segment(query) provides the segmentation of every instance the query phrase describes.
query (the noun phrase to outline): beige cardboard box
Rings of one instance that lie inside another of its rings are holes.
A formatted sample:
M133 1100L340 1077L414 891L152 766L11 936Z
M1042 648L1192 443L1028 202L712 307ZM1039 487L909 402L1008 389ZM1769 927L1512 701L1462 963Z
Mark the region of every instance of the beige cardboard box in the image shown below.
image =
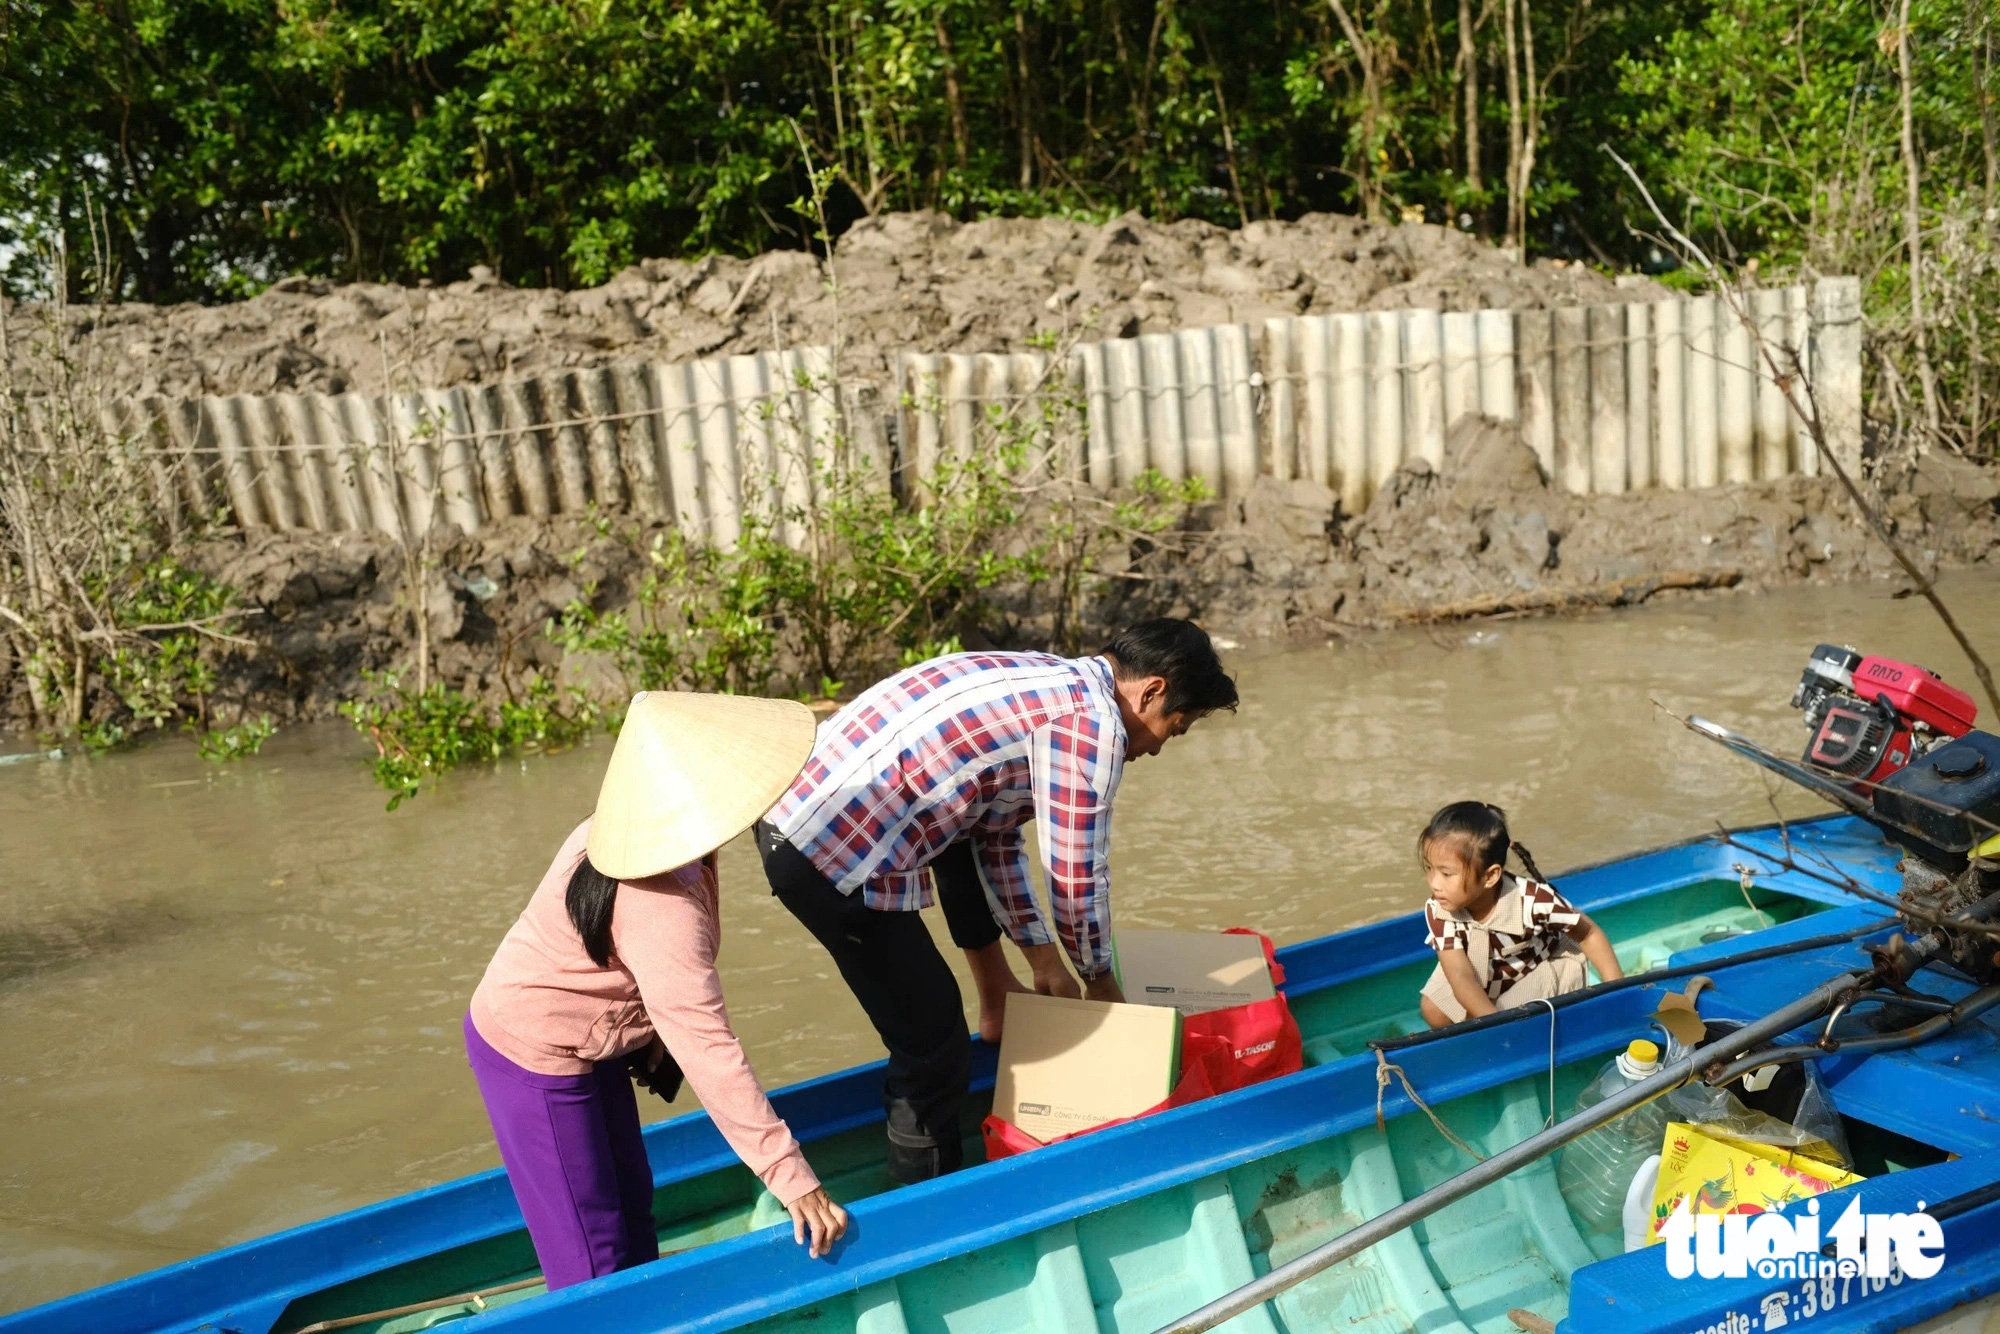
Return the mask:
M1121 987L1129 1003L1173 1007L1185 1014L1196 1014L1273 998L1276 994L1260 937L1250 935L1120 928L1114 936L1114 959Z
M1014 993L1007 995L1003 1036L999 1051L993 1113L1044 1142L1138 1113L1165 1100L1177 1080L1181 1025L1176 1011L1152 1007Z

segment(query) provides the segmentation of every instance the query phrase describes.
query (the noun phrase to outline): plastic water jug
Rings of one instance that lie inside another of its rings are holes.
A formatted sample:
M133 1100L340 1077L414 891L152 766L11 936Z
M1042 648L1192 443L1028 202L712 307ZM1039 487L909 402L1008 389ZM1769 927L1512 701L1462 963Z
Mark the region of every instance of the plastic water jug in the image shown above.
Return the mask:
M1627 1194L1644 1160L1659 1153L1665 1126L1666 1108L1656 1099L1571 1142L1564 1150L1558 1164L1558 1182L1568 1204L1586 1229L1597 1232L1622 1232ZM1631 1042L1582 1093L1572 1113L1581 1112L1633 1084L1643 1081L1659 1068L1659 1049L1653 1042L1641 1039Z
M1639 1167L1628 1189L1623 1212L1623 1221L1626 1253L1642 1249L1648 1244L1662 1155L1654 1152Z

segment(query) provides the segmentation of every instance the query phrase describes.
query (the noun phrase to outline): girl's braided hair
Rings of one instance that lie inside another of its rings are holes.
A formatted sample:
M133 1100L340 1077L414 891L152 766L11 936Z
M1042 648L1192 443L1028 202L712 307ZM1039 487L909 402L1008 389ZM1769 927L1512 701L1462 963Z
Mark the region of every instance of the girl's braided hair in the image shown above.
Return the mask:
M1545 879L1526 847L1511 839L1503 810L1499 806L1477 801L1460 801L1444 806L1435 813L1418 837L1417 848L1421 860L1431 844L1443 840L1456 841L1464 848L1477 873L1496 865L1504 867L1507 853L1511 850L1532 879L1543 883Z

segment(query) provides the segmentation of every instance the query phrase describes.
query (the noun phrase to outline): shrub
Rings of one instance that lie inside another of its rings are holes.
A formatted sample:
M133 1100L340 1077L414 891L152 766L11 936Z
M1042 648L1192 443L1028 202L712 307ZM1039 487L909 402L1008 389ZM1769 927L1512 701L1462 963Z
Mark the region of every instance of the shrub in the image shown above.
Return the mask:
M372 769L376 781L391 793L386 809L393 810L443 773L469 762L493 760L517 751L557 749L572 744L600 724L604 715L574 691L567 705L553 683L538 677L531 682L524 698L495 708L438 681L418 691L404 686L396 674L371 674L369 696L340 705L340 712L377 747Z

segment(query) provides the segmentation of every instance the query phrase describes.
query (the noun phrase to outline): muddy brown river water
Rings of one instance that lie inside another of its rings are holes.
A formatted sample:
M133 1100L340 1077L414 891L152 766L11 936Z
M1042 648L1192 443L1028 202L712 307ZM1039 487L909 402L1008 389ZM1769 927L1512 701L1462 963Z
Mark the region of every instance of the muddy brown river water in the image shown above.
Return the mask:
M589 811L608 744L457 775L393 814L367 781L362 745L341 725L281 733L257 759L213 769L178 741L107 759L0 765L0 1266L1 1312L490 1166L497 1158L459 1043L458 1018L491 952L568 830ZM1467 795L1501 802L1545 869L1600 859L1772 813L1761 775L1680 728L1652 704L1708 714L1792 751L1804 734L1786 702L1809 649L1824 638L1926 663L1972 689L1970 671L1926 607L1881 583L1685 601L1584 620L1506 622L1379 635L1279 653L1237 655L1244 705L1128 771L1113 835L1116 920L1162 928L1255 925L1287 943L1413 909L1423 895L1410 844L1434 806ZM769 896L746 845L724 855L724 980L737 1028L766 1084L775 1086L879 1056L876 1041L823 954ZM1945 584L1963 622L2000 658L2000 577L1981 572ZM1787 815L1816 809L1810 799L1780 793Z

